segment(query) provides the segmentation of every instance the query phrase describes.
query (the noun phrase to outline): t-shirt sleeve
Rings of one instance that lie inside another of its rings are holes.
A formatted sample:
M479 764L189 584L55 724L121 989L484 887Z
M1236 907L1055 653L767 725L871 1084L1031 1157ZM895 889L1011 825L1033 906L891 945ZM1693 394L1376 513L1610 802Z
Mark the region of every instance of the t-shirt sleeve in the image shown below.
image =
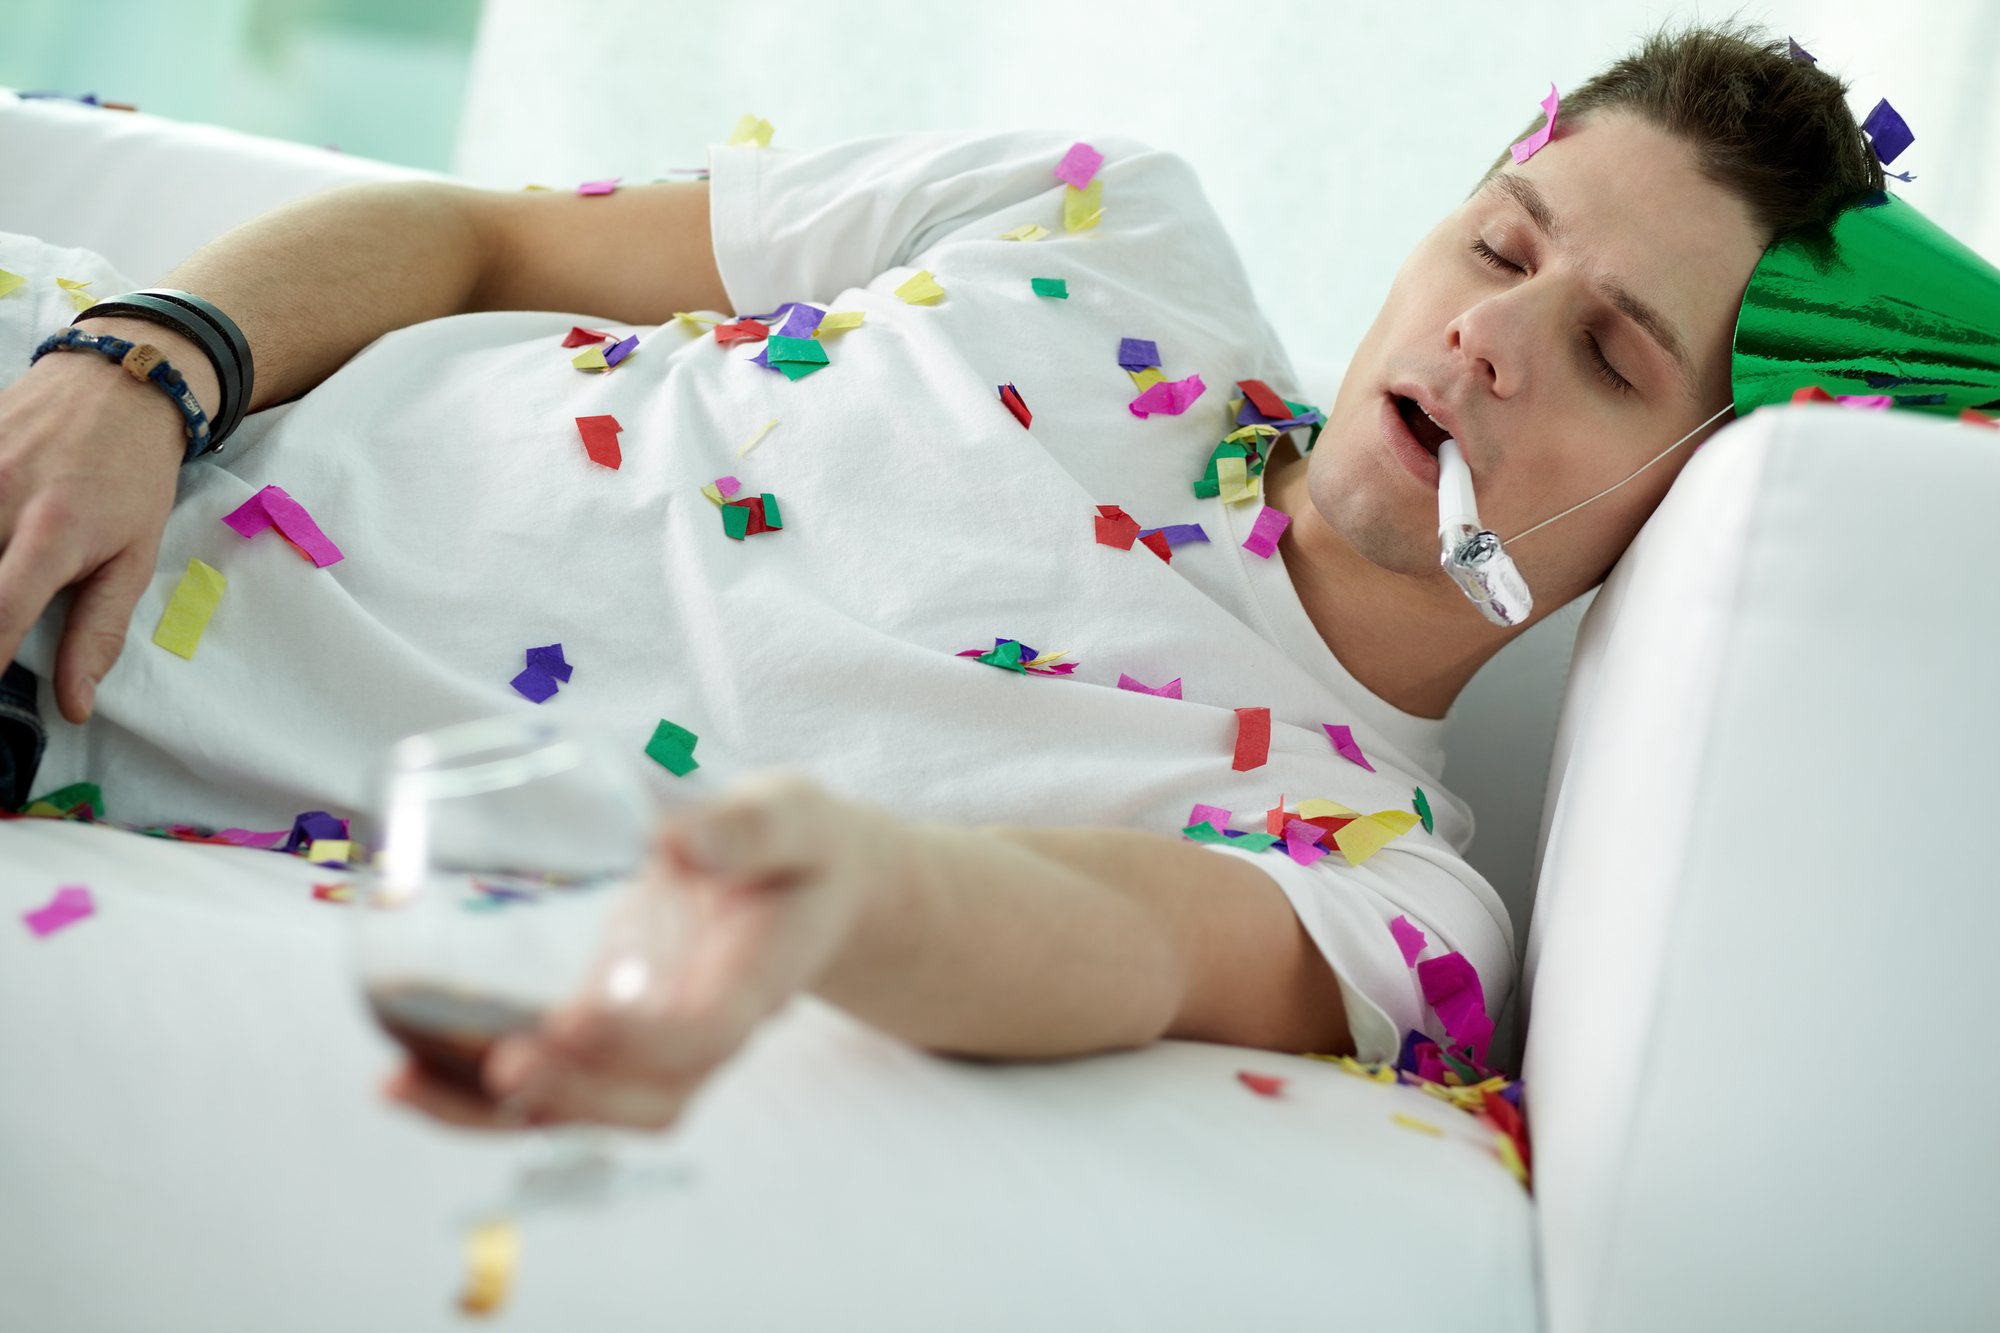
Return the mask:
M789 151L751 145L713 146L709 149L711 238L720 275L737 314L761 314L791 300L824 301L906 263L955 233L971 227L997 234L1031 221L1060 232L1064 183L1052 173L1079 137L1102 154L1107 208L1115 203L1120 175L1166 155L1126 136L1023 130L1008 132L928 132L865 137L813 150Z
M1444 1044L1448 1036L1424 997L1416 967L1406 961L1389 922L1401 915L1427 937L1417 962L1459 951L1477 970L1487 1016L1496 1022L1514 985L1514 940L1506 909L1485 879L1454 853L1386 849L1357 867L1340 862L1338 856L1304 867L1278 851L1256 852L1207 844L1210 851L1246 859L1273 877L1339 980L1359 1061L1395 1061L1405 1032L1415 1029Z

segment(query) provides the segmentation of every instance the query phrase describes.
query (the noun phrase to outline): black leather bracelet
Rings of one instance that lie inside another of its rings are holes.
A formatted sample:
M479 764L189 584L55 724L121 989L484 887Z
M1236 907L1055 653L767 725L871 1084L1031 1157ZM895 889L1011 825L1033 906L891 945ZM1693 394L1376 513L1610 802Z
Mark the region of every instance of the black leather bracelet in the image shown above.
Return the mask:
M245 416L253 387L253 372L247 342L233 321L211 304L184 292L167 289L145 289L98 302L76 316L72 324L100 316L119 316L152 322L175 330L201 346L215 370L220 391L213 419L217 424L205 453L217 451Z

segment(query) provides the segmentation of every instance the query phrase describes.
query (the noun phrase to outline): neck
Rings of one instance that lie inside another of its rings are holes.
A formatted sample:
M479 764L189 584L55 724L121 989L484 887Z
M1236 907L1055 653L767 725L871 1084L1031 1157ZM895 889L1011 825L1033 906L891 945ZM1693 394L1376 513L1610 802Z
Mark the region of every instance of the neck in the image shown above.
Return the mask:
M1369 562L1319 517L1308 494L1305 458L1287 444L1278 448L1264 475L1269 502L1293 518L1279 542L1285 565L1308 617L1337 659L1357 681L1391 705L1422 718L1441 719L1478 669L1520 632L1491 625L1440 570L1417 576L1396 573Z

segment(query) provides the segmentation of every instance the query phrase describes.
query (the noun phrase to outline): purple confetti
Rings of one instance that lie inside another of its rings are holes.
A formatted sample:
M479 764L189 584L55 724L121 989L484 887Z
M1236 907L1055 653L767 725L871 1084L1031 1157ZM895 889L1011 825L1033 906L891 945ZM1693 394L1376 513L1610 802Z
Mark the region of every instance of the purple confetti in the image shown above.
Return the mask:
M793 304L785 323L776 332L776 336L811 339L823 320L825 312L804 303Z
M1792 38L1788 36L1789 55L1792 60L1797 61L1816 64L1816 59Z
M1914 136L1905 122L1886 99L1881 99L1860 126L1870 137L1879 160L1885 166L1891 163L1914 142Z
M542 703L557 693L558 686L556 678L546 672L530 665L511 680L510 684L518 693L536 703Z
M605 359L608 366L616 366L635 349L639 341L637 335L632 335L616 343L605 351Z
M286 853L294 852L309 846L312 841L323 839L344 840L349 836L349 821L332 816L328 811L306 811L297 816L283 848Z
M1155 341L1126 337L1121 339L1118 361L1121 368L1131 372L1160 367L1162 363Z
M1138 535L1142 539L1155 533L1163 534L1170 549L1189 542L1208 542L1209 538L1199 523L1173 525L1149 529L1142 529Z
M556 643L540 647L531 648L526 651L525 660L528 667L542 672L563 682L569 682L574 667L566 661L561 644Z

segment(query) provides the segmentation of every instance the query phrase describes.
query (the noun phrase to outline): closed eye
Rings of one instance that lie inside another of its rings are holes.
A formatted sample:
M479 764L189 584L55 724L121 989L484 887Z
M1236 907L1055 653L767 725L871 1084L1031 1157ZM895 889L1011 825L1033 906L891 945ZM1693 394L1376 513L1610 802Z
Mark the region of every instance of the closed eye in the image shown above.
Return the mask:
M1476 238L1473 242L1471 248L1488 265L1497 269L1518 273L1526 273L1526 268L1507 259L1487 245L1483 238Z

